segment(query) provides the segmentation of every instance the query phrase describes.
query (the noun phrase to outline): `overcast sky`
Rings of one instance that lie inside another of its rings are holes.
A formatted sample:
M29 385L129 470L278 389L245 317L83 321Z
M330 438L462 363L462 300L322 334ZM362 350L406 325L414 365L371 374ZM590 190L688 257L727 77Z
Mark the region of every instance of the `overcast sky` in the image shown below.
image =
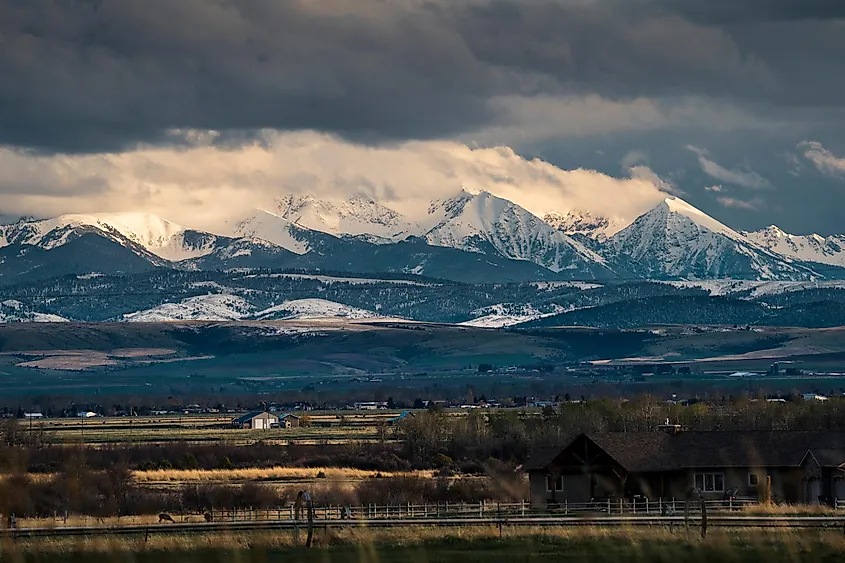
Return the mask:
M845 1L831 0L194 0L0 0L0 205L6 213L53 214L58 212L136 209L214 215L229 202L262 201L282 191L365 192L400 200L408 194L447 194L465 184L502 192L539 212L578 205L626 217L674 192L737 229L756 229L773 222L792 232L845 232L845 39Z

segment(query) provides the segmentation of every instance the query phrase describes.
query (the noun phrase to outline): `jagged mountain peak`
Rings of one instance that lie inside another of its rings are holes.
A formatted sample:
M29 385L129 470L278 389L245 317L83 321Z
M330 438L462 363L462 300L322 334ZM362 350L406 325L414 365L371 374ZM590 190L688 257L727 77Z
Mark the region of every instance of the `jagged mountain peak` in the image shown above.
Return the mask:
M557 230L569 235L583 235L602 242L626 226L622 221L599 215L586 210L573 209L562 213L555 212L547 213L542 219Z
M644 277L694 279L723 278L748 279L813 279L819 275L804 265L770 251L679 198L669 197L608 240L610 251L617 257L630 261L629 269Z
M514 203L485 191L474 193L463 190L452 198L435 202L429 207L428 228L423 235L426 241L437 246L446 246L479 253L494 253L507 258L530 261L543 266L555 272L568 271L574 276L595 277L607 277L611 275L607 269L603 258L577 241L556 230L534 214Z
M773 224L752 233L757 233L763 236L775 238L785 238L794 236L787 233L777 226Z
M290 195L277 199L274 213L301 227L340 236L344 235L372 237L389 241L398 240L407 236L413 230L409 222L397 212L382 204L368 194L358 193L344 200L320 199L310 196L300 196Z
M428 216L435 216L439 214L445 217L448 216L454 217L461 213L466 205L468 203L479 194L472 193L463 188L459 192L452 197L433 200L428 207Z
M704 212L678 197L673 196L667 198L651 211L645 215L656 214L660 215L667 213L671 216L685 218L699 227L714 233L721 234L735 240L743 239L742 235Z

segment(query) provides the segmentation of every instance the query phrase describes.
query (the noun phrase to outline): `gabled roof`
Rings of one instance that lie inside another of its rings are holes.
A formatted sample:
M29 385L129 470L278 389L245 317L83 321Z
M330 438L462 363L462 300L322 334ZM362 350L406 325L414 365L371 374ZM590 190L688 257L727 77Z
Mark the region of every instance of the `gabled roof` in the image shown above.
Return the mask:
M259 410L257 411L253 411L249 413L243 415L233 420L233 423L245 423L250 421L254 418L261 415L265 414L269 414L274 417L276 416L271 413L267 413L264 411Z
M581 435L575 439L586 438L598 446L629 472L667 471L694 468L747 467L798 467L809 451L823 467L838 467L845 462L845 432L827 431L814 432L794 431L748 432L719 431L699 432L680 432L674 435L664 432L602 433ZM526 466L528 470L542 470L553 464L556 458L565 448L539 451Z

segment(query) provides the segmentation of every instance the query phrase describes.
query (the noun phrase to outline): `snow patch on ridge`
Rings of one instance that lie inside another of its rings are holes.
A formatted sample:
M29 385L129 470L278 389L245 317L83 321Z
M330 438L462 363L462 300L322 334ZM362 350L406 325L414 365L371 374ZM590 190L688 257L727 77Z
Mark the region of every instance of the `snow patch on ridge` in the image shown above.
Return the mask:
M219 321L237 321L248 317L253 307L246 300L239 296L224 294L214 294L187 298L177 303L165 303L150 309L124 315L124 320L131 322L159 322L196 320Z
M382 316L375 312L362 309L331 301L315 298L289 300L280 304L266 309L255 314L256 320L291 320L334 318L355 319L366 319L381 318Z
M529 303L524 304L501 303L473 311L472 314L481 316L474 319L460 323L458 325L482 328L501 328L516 325L538 319L563 313L572 310L554 304L551 311L542 312Z

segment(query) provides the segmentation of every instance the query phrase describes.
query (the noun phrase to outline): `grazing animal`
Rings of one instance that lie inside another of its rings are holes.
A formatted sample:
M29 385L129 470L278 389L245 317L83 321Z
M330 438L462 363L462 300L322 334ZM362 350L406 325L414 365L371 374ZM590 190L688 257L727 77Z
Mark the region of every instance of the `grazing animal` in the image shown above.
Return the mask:
M166 522L176 523L173 519L169 514L165 513L161 513L160 515L159 513L159 523Z
M213 522L213 517L212 513L208 512L204 513L205 522Z

